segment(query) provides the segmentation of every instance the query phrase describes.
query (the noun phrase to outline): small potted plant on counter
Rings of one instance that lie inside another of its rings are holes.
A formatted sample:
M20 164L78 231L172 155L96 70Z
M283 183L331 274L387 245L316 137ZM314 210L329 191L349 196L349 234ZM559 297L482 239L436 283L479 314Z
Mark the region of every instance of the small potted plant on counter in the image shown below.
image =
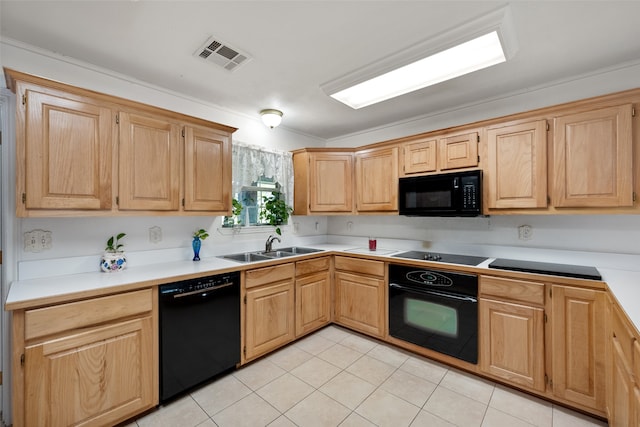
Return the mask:
M124 247L120 240L127 235L124 233L120 233L115 236L111 236L107 241L106 247L101 259L101 270L107 272L122 271L126 266L127 262L123 247Z
M200 261L199 253L201 246L201 241L207 238L209 235L206 230L202 229L198 229L193 234L192 247L194 252L194 256L193 261Z

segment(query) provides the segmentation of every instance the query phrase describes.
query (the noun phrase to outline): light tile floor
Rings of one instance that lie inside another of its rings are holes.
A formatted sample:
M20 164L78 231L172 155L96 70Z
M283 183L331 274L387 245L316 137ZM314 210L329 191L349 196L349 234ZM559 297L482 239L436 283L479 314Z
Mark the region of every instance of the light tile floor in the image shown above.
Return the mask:
M206 427L313 426L325 427L388 426L396 427L409 426L518 427L523 426L573 427L604 426L608 425L598 420L406 352L339 327L331 325L268 356L204 386L132 422L128 426Z

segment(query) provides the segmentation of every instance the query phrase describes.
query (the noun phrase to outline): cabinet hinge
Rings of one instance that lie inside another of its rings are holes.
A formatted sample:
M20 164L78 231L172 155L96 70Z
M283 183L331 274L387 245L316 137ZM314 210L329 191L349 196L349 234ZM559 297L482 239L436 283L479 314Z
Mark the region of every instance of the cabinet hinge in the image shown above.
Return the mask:
M119 116L117 113L115 117L116 124L119 124Z
M548 323L548 317L546 313L544 313L544 323Z
M247 299L246 294L243 299L244 304L248 303L247 302Z
M477 162L480 163L480 157L478 154L477 158Z
M549 131L550 129L549 123L547 121L546 123L546 131Z
M477 141L479 144L480 140L480 135L477 135Z
M551 204L551 200L549 196L547 196L547 204Z
M27 99L25 94L23 94L22 97L22 105L26 105Z
M184 139L185 135L185 131L183 127L182 132L182 136Z
M552 298L552 289L550 286L549 291L549 297Z
M243 349L243 353L246 358L246 346L244 346Z
M21 196L22 202L24 205L26 202L26 193L22 193L22 198Z
M637 198L636 192L633 192L632 195L632 201L634 201L635 202Z
M116 205L119 206L119 196L116 196Z
M24 366L25 362L25 354L23 354L25 353L21 354L20 358L20 362L21 366Z
M186 199L182 198L182 207L186 206L185 205L185 200Z
M632 107L632 117L635 117L635 107Z

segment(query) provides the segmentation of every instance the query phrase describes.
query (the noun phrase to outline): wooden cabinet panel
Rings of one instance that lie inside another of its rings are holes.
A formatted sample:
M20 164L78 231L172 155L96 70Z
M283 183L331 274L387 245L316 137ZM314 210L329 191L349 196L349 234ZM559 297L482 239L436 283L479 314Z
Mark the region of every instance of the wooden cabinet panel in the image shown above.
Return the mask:
M148 116L125 112L120 112L119 116L120 126L120 166L119 189L119 209L124 210L179 210L180 166L181 159L180 155L179 126L161 117Z
M249 289L246 293L245 328L245 356L247 360L260 356L293 340L295 335L294 314L294 286L293 277L291 279Z
M633 181L632 158L632 128L631 123L632 108L631 104L557 117L554 126L554 176L553 205L560 207L607 207L632 206L632 185Z
M71 99L40 92L37 87L28 86L25 92L27 106L24 119L24 143L17 143L18 169L18 183L23 175L25 189L18 188L17 203L19 216L24 215L24 209L109 210L112 205L112 113L110 109L88 99L82 98Z
M309 187L307 191L309 192L309 211L314 212L353 212L353 154L349 153L310 153Z
M340 324L377 337L382 337L384 333L385 315L385 302L384 283L382 279L341 272L335 272L335 281L336 302L335 307L335 321Z
M488 167L484 174L488 197L487 196L488 207L493 209L508 208L538 208L547 206L547 144L546 119L532 122L506 125L489 128L487 132L487 157Z
M390 147L392 148L375 149L356 153L356 175L357 209L360 212L375 212L398 211L398 147Z
M428 172L432 172L437 170L437 139L422 138L415 141L405 143L402 147L402 174L410 174Z
M480 298L479 312L480 331L480 357L479 364L482 371L515 384L539 391L545 390L544 372L544 309Z
M66 337L27 347L25 351L25 394L27 398L25 409L25 425L112 425L146 409L153 407L156 382L152 381L157 367L152 361L153 331L151 316L83 331Z
M604 330L602 326L604 321L605 292L564 286L552 285L552 344L553 388L554 394L570 401L601 411L605 411L605 361L603 349L605 344Z
M445 170L458 168L473 167L478 166L478 132L472 132L472 133L457 135L439 139L439 170Z
M335 256L335 266L336 270L342 270L355 273L360 273L374 276L383 277L385 273L385 266L383 262L379 261L340 256Z
M543 283L498 277L488 276L480 276L480 294L484 296L492 296L513 301L536 305L540 306L544 305L544 297L545 287Z
M614 427L627 427L632 425L633 415L634 390L631 370L627 359L617 339L613 338L612 343L612 376L611 380L612 394L612 401L609 410L609 426Z
M231 179L232 175L231 168L232 163L231 154L231 138L229 133L201 127L187 126L184 129L184 151L185 155L184 164L184 210L189 211L200 211L217 212L225 214L230 213L231 205Z
M312 275L296 279L296 336L300 336L328 324L330 320L331 306L331 292L330 271L326 271L313 274Z

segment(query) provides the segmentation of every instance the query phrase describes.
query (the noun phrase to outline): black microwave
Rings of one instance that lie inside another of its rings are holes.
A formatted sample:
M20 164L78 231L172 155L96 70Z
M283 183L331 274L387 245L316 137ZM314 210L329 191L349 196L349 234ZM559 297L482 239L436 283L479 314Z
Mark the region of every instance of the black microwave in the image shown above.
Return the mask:
M482 214L482 170L477 170L403 178L399 178L399 214L409 216L463 216L467 217L478 216Z

